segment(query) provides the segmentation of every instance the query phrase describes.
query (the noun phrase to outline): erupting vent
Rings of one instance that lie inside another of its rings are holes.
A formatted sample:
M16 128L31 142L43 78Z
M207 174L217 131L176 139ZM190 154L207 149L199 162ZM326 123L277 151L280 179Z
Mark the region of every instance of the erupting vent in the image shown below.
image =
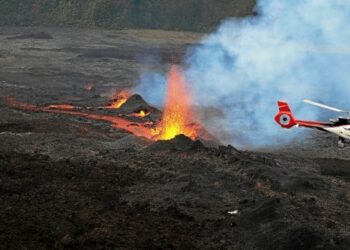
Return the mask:
M196 129L191 125L194 113L192 110L192 102L188 87L181 73L177 67L173 66L170 71L168 78L167 87L166 99L162 119L160 123L158 128L159 132L158 139L166 140L171 139L180 134L183 134L193 139L197 137Z

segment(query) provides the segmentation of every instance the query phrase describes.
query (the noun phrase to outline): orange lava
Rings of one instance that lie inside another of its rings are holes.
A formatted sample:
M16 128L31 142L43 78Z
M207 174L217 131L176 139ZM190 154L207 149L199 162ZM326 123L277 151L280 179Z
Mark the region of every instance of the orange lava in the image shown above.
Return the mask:
M141 110L137 112L131 115L135 117L143 118L151 114L150 113L150 112L146 110Z
M51 109L57 109L68 110L72 110L76 108L77 107L72 106L74 105L66 104L52 104L54 105L49 105L48 108Z
M183 134L193 139L197 138L197 131L195 127L191 125L193 122L193 117L194 113L192 109L192 102L191 95L185 80L180 71L176 66L172 66L169 73L168 77L166 99L162 119L157 129L159 132L157 139L164 140L168 140L173 138L178 135Z
M117 92L113 99L113 102L108 106L111 108L115 109L119 109L127 100L130 96L130 93L126 91L119 91L121 92Z

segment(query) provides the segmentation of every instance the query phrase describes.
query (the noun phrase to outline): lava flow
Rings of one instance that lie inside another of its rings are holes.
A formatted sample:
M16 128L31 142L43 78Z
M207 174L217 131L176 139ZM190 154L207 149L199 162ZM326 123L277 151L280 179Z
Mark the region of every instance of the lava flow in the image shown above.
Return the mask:
M108 115L102 114L90 113L90 110L86 110L86 108L81 107L77 107L67 104L59 104L44 106L37 106L30 104L25 103L15 99L11 97L1 97L2 101L8 106L17 109L35 112L42 112L49 113L62 114L85 118L91 120L103 121L111 123L112 127L125 130L137 136L144 137L152 140L154 136L156 130L151 126L154 124L147 122L140 122L138 123L130 121L122 117L117 116L113 115Z
M77 107L72 106L74 105L66 104L51 104L53 105L49 105L48 108L51 109L57 109L68 110L72 110L76 108Z
M201 138L205 140L208 134L200 124L194 122L193 118L195 113L192 109L192 100L186 82L179 69L174 65L170 70L168 77L166 99L163 113L162 115L154 108L145 103L140 96L136 102L135 95L133 99L129 92L125 91L118 92L109 105L101 107L79 107L68 104L54 104L46 106L37 106L19 101L11 97L1 98L9 106L14 108L36 112L41 112L63 114L82 117L87 119L103 121L111 123L112 127L125 130L135 135L147 138L151 140L169 140L181 134L185 135L193 139ZM129 113L119 108L129 101L131 106L135 105L135 110ZM103 109L116 109L115 113L108 112ZM140 108L140 98L143 102L144 108ZM132 120L127 117L134 117ZM151 112L154 115L150 116Z
M130 96L130 93L126 91L120 91L119 93L118 91L113 99L113 101L109 106L109 107L114 109L118 109L127 101Z

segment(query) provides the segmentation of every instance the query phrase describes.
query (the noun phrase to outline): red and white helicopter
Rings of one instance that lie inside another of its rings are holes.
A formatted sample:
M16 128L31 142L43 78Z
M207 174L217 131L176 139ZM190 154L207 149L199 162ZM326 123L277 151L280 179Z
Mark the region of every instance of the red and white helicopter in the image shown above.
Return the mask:
M332 133L338 136L339 140L338 141L338 146L342 148L345 146L345 140L350 140L350 117L339 117L336 119L330 119L330 122L315 121L299 120L295 118L287 102L283 101L278 101L279 113L275 116L275 120L281 127L289 129L294 126L299 127L303 127L316 129L327 132ZM306 103L326 109L336 112L350 114L350 111L346 111L328 106L326 105L309 100L304 100Z

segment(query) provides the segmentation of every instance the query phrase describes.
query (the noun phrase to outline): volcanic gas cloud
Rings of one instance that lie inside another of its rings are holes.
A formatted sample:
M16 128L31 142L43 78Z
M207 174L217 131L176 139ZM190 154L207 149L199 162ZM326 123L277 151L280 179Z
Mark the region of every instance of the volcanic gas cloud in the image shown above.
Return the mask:
M155 112L158 110L150 106L138 95L134 95L127 91L121 91L117 92L110 102L106 106L88 107L79 107L69 104L53 104L45 106L37 106L21 102L12 97L2 98L8 106L19 109L35 112L41 112L61 114L82 117L86 119L103 121L111 123L112 127L125 130L137 136L145 137L151 140L169 140L181 134L185 135L193 139L202 139L206 140L210 137L204 128L196 121L192 103L192 98L187 84L184 77L181 72L180 68L176 66L172 66L168 74L167 89L165 94L166 98L165 104L163 112Z

